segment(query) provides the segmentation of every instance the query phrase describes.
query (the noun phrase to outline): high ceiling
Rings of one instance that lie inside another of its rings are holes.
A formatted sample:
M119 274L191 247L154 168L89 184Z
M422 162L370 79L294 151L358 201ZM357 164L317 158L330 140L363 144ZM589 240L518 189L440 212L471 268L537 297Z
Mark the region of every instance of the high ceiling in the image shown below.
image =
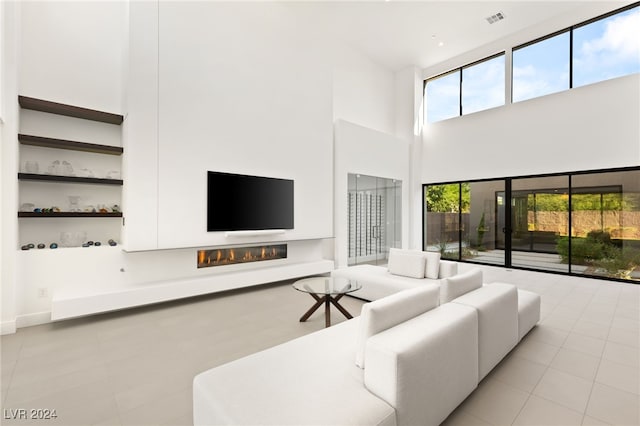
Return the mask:
M288 1L287 6L303 21L320 28L364 53L378 63L394 71L413 65L423 68L433 65L539 23L588 7L595 10L612 10L630 3L617 1L599 2L585 1L421 1L378 0L374 1ZM486 18L499 12L506 18L489 25Z

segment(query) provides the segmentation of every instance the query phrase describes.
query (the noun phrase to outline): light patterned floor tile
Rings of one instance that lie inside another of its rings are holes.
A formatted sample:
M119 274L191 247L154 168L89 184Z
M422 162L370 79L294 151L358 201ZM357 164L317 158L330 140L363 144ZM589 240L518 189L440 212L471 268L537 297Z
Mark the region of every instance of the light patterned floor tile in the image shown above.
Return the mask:
M533 394L555 402L571 409L582 413L587 405L593 382L550 368L544 373L544 375L534 390Z
M595 418L614 425L636 425L640 424L640 396L610 387L599 383L595 383L592 392L586 412L588 416Z
M583 378L592 381L596 375L600 362L600 358L580 352L565 348L561 348L552 362L551 367L557 370Z
M602 384L625 391L639 395L640 395L640 368L630 366L613 362L605 359L603 359L600 364L595 381Z
M583 418L583 413L572 410L548 400L532 395L527 402L512 425L517 426L581 426Z

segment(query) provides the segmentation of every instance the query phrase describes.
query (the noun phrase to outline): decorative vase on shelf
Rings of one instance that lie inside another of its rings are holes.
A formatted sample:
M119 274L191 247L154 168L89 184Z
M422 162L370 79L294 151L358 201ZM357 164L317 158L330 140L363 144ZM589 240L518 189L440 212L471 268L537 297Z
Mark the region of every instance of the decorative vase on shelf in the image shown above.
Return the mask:
M80 208L79 204L80 196L68 196L69 200L69 211L72 212L79 212L83 211Z
M87 240L86 232L82 231L78 231L76 232L61 232L60 236L61 246L64 247L80 247Z

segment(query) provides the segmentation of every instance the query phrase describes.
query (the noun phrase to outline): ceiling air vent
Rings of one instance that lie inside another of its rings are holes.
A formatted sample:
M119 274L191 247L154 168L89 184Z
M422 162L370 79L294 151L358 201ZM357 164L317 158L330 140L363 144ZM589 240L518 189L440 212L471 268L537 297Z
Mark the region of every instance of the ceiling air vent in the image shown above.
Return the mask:
M501 12L497 12L496 14L489 16L485 18L489 24L492 24L505 18L504 14Z

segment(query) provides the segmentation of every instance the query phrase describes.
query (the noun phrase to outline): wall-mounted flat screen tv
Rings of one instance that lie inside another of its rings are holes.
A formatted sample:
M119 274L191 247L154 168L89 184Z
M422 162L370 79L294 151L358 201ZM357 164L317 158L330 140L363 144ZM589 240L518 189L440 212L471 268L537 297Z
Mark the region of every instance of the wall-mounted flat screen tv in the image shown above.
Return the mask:
M207 231L231 231L256 230L294 229L294 180L208 171Z

